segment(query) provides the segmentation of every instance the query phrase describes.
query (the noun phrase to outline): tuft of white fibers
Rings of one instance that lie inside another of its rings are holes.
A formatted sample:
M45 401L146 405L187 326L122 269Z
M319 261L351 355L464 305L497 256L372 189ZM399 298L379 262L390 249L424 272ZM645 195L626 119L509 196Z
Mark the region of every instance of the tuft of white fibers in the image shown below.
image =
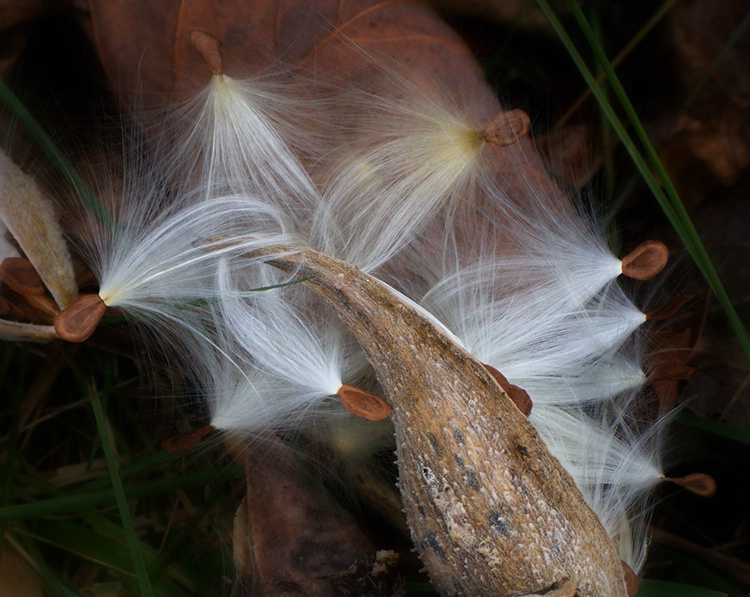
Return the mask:
M462 212L458 212L445 219L444 227L449 244L447 250L459 251L462 260L478 260L497 254L496 267L501 269L497 275L504 286L535 300L541 296L548 309L575 309L586 303L613 282L622 272L622 261L611 252L603 236L591 219L579 214L567 196L556 194L525 197L521 205L493 185L501 181L483 186L485 197L481 203ZM519 167L519 176L523 176L523 169Z
M407 98L387 102L376 96L367 96L358 100L368 103L368 110L355 122L356 127L341 148L327 159L331 164L321 185L323 189L322 206L316 215L312 236L324 251L337 256L367 271L372 271L390 259L418 234L439 210L460 198L471 194L472 174L484 143L480 130L435 104L411 104Z
M434 237L415 242L406 254L406 263L416 273L411 295L458 338L472 356L501 372L512 383L527 391L533 403L530 419L552 452L571 475L591 507L598 514L624 560L637 572L645 557L648 492L664 477L658 451L664 425L661 421L645 424L638 417L638 393L648 381L640 365L640 331L647 318L612 280L617 274L617 267L581 287L572 287L581 259L568 264L553 250L519 242L508 243L502 232L477 238L468 250L459 251L460 230L448 229L441 243ZM564 242L553 233L536 236L523 235L524 240L550 239L559 246ZM605 243L591 240L588 245L596 254L589 262L598 261ZM522 229L534 231L535 226L522 224Z
M562 283L556 278L560 268L538 266L536 273L545 269L549 278L535 285L524 277L530 268L517 268L518 263L532 260L525 252L534 252L534 248L516 248L509 257L491 241L478 239L483 248L468 255L460 254L453 238L444 249L437 249L429 242L415 243L410 262L414 270L423 281L419 303L452 330L475 356L494 366L495 361L504 364L504 374L517 363L519 377L529 378L535 370L545 371L547 375L561 371L573 370L612 354L646 320L646 316L633 305L616 285L610 285L593 298L584 302L572 302L566 288L567 274Z
M228 254L242 254L267 245L288 242L293 238L285 230L282 214L262 202L246 196L218 198L185 206L169 207L156 214L154 219L137 222L118 220L105 236L92 260L92 264L100 284L99 295L107 306L157 313L168 304L216 297L216 290L212 284L218 259Z
M610 402L584 406L570 405L561 408L543 404L534 404L531 420L552 452L571 475L591 508L595 511L618 550L620 556L637 574L645 561L647 544L647 525L651 508L650 491L665 478L661 462L662 441L668 418L648 422L638 421L631 409L636 408L636 391L620 395Z
M236 260L249 261L245 253L269 244L292 243L297 239L291 232L291 225L281 210L252 195L221 196L206 200L200 191L179 193L165 182L155 160L149 161L136 152L123 157L123 173L120 179L97 181L102 210L94 215L82 204L79 208L80 221L73 225L79 252L99 283L98 295L107 307L117 307L141 320L191 327L192 307L216 299L216 271L219 260L231 256Z
M218 321L225 329L226 351L243 370L239 376L231 362L224 365L230 369L221 376L211 376L218 380L227 377L225 388L212 381L212 425L220 429L250 431L258 431L268 428L296 430L321 418L348 416L336 396L343 385L356 383L368 365L363 353L336 315L305 287L267 265L237 272L223 267L219 274L220 301L217 306ZM243 290L260 287L273 288L243 297Z
M261 197L283 209L287 218L299 228L308 226L317 203L317 190L292 148L304 135L291 124L296 112L313 110L310 103L299 100L300 86L283 85L281 75L274 81L270 77L239 81L219 72L213 75L208 86L178 111L178 118L171 118L167 138L174 147L165 151L169 168L174 170L174 178L192 193L202 189L206 197L251 195Z

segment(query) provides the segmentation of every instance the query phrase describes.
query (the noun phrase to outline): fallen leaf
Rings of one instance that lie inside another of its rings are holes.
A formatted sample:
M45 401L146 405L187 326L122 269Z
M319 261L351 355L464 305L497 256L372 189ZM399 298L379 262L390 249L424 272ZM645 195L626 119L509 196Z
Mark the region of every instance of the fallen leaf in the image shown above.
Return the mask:
M376 549L365 536L350 514L343 509L324 488L321 482L302 471L290 448L277 438L268 435L262 443L244 452L247 481L247 508L241 512L245 524L235 525L235 554L247 554L239 563L253 562L254 570L245 569L243 583L247 591L252 584L261 595L303 595L313 597L331 597L339 595L376 596L394 595L393 578L376 580L372 572L376 563Z

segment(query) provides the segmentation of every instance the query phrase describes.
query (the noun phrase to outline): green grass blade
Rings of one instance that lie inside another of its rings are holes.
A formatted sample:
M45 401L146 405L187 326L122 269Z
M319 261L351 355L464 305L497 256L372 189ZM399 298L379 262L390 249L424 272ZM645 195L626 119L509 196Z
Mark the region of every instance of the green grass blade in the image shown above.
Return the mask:
M47 516L62 515L112 504L115 496L112 488L99 488L99 482L94 482L97 488L88 488L79 492L72 492L48 499L40 499L27 503L0 508L0 522ZM218 474L212 470L195 473L189 473L178 476L131 484L124 488L125 499L135 499L173 492L177 490L204 487L210 484L223 482L228 479L239 480L244 479L244 471L239 467L230 467Z
M679 0L666 0L658 9L619 52L612 61L613 68L617 68L635 49L644 39L664 18ZM560 128L566 124L592 94L593 90L589 86L571 106L556 124L555 129ZM596 81L598 85L606 80L606 73L602 72L597 76Z
M750 336L736 311L702 242L681 200L626 93L582 12L575 2L570 2L571 9L593 50L598 63L604 70L615 95L621 103L649 161L647 161L608 101L603 89L597 82L580 53L546 0L537 0L540 6L595 96L603 113L617 134L667 217L719 301L749 363L750 361Z
M97 392L91 391L92 405L102 446L108 465L114 493L125 535L141 593L146 597L152 597L154 593L140 549L134 526L127 503L127 500L119 473L119 467L112 446L101 401Z

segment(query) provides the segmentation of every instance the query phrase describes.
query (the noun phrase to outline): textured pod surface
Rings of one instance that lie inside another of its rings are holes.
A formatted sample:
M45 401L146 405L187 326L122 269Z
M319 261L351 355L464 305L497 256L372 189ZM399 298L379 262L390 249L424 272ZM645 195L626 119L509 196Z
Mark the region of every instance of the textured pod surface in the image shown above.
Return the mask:
M67 306L77 296L77 288L71 258L53 207L49 200L45 198L32 178L24 173L6 154L0 151L0 218L20 246L60 308Z
M626 591L620 559L599 520L584 501L569 475L549 452L535 430L482 365L435 327L430 321L389 291L385 285L344 263L313 251L271 259L271 265L303 275L307 284L329 301L359 340L376 372L393 410L402 498L412 537L433 582L442 594L510 596L544 591L559 580L570 578L583 596L625 596Z

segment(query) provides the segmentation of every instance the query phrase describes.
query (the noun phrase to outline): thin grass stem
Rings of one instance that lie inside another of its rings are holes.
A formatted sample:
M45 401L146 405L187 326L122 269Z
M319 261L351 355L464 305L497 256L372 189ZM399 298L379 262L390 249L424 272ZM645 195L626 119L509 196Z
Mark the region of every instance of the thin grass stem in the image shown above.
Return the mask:
M154 595L146 566L142 556L133 521L128 507L127 500L119 473L119 468L111 442L112 438L109 433L101 401L97 391L91 391L92 405L102 446L109 469L115 499L120 513L122 526L131 556L139 586L141 594L146 597L150 597Z
M0 78L0 99L22 125L58 170L83 200L85 204L98 221L104 224L111 224L111 217L102 205L86 182L80 176L74 167L64 154L57 146L39 123L5 82Z
M572 11L594 52L596 60L604 70L611 85L648 157L647 161L606 98L605 94L547 1L537 0L543 11L595 96L610 124L616 132L659 204L720 303L749 363L750 361L750 336L735 309L704 246L671 180L613 69L601 47L596 41L592 30L581 10L574 2L569 2Z

